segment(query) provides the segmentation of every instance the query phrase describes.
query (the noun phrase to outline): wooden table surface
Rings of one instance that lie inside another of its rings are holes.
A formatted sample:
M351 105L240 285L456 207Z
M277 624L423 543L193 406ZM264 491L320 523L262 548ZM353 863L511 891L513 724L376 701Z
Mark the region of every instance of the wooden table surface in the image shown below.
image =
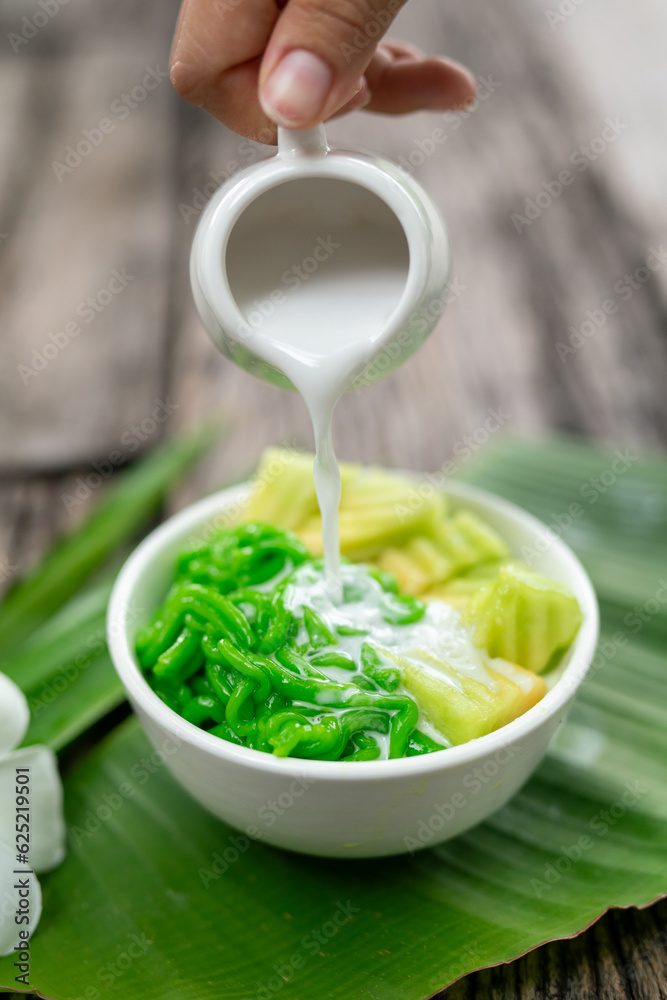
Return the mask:
M560 2L544 0L413 0L400 17L400 34L430 51L445 52L469 64L479 78L480 105L467 115L414 115L402 120L359 114L331 125L330 137L403 157L434 197L448 221L454 252L455 296L431 341L398 373L340 404L335 435L341 457L421 469L436 468L482 425L490 409L505 413L503 432L538 434L559 430L636 448L659 450L667 444L667 387L665 214L667 61L663 58L667 15L659 0ZM4 583L38 557L54 534L79 518L86 504L69 509L62 498L91 467L119 449L126 459L217 410L232 417L233 429L201 474L174 500L178 504L244 472L268 443L311 444L309 425L300 399L253 380L220 357L206 339L193 308L186 271L190 242L202 204L219 181L267 151L232 134L174 96L165 73L176 0L72 0L35 26L22 20L38 6L4 0L0 12L0 401L0 580ZM667 903L642 911L613 911L574 941L551 944L508 966L470 976L445 992L446 998L666 998Z

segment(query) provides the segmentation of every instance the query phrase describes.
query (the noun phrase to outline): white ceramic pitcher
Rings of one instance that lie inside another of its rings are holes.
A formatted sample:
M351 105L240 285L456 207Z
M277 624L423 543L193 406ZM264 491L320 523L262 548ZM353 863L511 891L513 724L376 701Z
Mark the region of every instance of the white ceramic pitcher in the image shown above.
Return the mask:
M395 244L390 311L380 318L372 347L372 362L355 374L354 385L366 384L393 371L422 344L434 328L445 304L450 267L450 252L445 226L433 201L413 177L392 161L368 151L329 149L323 126L303 131L278 129L278 154L237 173L214 194L198 225L191 253L191 279L195 301L204 326L218 347L241 368L285 389L293 387L284 374L266 360L267 351L259 351L263 317L288 297L300 295L296 273L311 281L311 293L317 284L335 299L342 277L354 284L353 268L363 272L356 275L359 295L364 295L364 272L372 273L376 263L350 246L355 233L368 235L372 226L378 226L380 245ZM297 220L302 232L312 231L313 257L303 259L304 271L296 265L268 288L266 273L278 274L289 261L283 246ZM324 265L310 278L317 253L323 259L330 251L324 235L338 224L347 226L343 250L337 250L335 281ZM265 273L255 289L256 256L261 251ZM361 299L365 310L385 309L386 302ZM327 307L318 287L316 301ZM249 288L257 293L248 304ZM287 274L291 288L281 286ZM348 286L342 281L339 294Z

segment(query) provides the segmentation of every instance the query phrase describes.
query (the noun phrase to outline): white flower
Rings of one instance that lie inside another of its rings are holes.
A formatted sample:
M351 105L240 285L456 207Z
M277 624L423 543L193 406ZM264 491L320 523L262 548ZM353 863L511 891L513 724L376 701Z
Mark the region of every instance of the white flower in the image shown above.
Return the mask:
M28 727L30 715L26 698L10 678L0 672L0 955L9 955L23 942L20 931L32 933L38 922L41 914L41 890L35 872L48 870L61 862L65 853L65 827L62 806L62 787L54 754L47 746L35 745L14 750L24 737ZM25 804L18 806L17 795L26 795L29 804L26 817ZM27 858L22 858L26 834L29 839ZM17 785L17 772L22 777Z

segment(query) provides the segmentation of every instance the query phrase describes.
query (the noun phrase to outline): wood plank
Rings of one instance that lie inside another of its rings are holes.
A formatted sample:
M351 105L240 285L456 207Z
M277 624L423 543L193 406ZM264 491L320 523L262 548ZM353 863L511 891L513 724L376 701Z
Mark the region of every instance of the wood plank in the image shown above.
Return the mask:
M55 477L0 481L0 597L14 579L34 567L51 543L55 535L69 527L70 517L62 501L62 495L66 480Z
M645 910L612 910L584 933L571 940L556 942L538 949L510 964L470 975L437 995L437 1000L520 1000L663 1000L667 979L665 975L667 904L661 903Z
M555 22L553 28L544 25L554 47L560 46L558 58L577 81L583 97L600 112L601 117L617 117L628 124L627 141L616 145L613 183L615 200L640 219L652 242L663 240L667 215L664 187L667 165L666 124L664 110L664 94L667 87L667 63L664 58L664 41L667 30L667 9L661 0L643 0L630 6L610 4L602 0L588 0L574 7L571 15ZM661 286L665 289L665 275L660 272Z
M5 334L0 389L4 404L0 420L0 467L46 469L81 462L112 450L130 425L142 420L161 391L170 245L168 116L174 96L164 78L155 87L135 108L113 103L144 79L152 52L135 44L122 49L107 42L98 51L68 60L65 65L33 60L29 96L23 108L23 120L34 121L40 137L29 136L25 148L31 180L8 239L3 241L0 286L3 301L0 317ZM65 162L67 147L87 141L81 129L89 129L100 146L58 181L51 162ZM114 130L104 135L98 125L104 117ZM2 220L11 214L7 201L0 209ZM60 121L62 108L68 108L67 119Z
M508 410L516 396L532 401L552 426L625 442L665 443L665 406L654 407L665 377L666 356L663 341L665 314L659 291L660 271L626 303L612 286L643 263L650 246L650 235L615 202L616 151L624 140L624 134L584 171L577 171L569 158L584 144L589 145L600 133L604 121L581 101L577 84L562 72L559 56L545 40L542 13L517 0L498 5L471 4L462 9L442 8L443 37L462 40L454 52L500 85L451 138L415 172L442 199L460 269L473 291L485 308L468 334L480 343L476 356L484 366L496 365L495 385ZM555 351L557 341L568 343L569 326L581 327L589 310L597 311L611 296L618 312L563 365ZM569 166L573 179L558 198L519 234L510 219ZM527 381L512 376L517 360L537 354L540 363ZM490 283L483 261L489 255L488 268L508 283L505 295ZM468 353L471 341L454 329L451 338ZM436 23L419 26L437 39ZM465 31L468 17L478 26L475 32ZM526 413L516 426L530 430ZM628 364L628 342L632 341L632 364ZM517 324L511 322L511 310L517 312ZM504 306L499 323L495 311Z

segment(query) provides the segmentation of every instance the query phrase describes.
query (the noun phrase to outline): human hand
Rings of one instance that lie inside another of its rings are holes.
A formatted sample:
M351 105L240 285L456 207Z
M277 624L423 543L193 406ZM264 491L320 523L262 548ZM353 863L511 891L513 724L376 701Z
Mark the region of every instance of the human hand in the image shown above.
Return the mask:
M205 109L232 130L256 141L276 144L276 124L290 128L310 128L335 115L363 107L376 112L398 114L420 109L445 110L466 107L474 98L476 84L471 73L460 64L442 57L426 57L412 46L396 41L379 41L406 0L183 0L172 49L171 78L176 91L189 102Z

